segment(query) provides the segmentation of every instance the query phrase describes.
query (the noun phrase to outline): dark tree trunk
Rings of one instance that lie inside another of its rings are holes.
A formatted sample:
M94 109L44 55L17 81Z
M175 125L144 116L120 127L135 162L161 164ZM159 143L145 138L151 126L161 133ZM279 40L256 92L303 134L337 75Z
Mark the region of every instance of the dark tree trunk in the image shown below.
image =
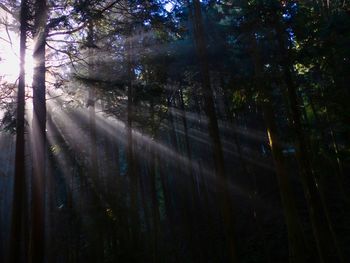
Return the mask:
M46 125L45 75L46 71L45 64L45 54L46 36L47 4L45 0L37 0L35 3L35 35L36 43L34 48L33 57L36 62L33 79L33 128L32 133L33 155L32 195L32 207L31 248L31 262L40 263L44 261L45 241L44 243L45 217L45 175Z
M25 197L25 122L25 63L26 43L28 6L26 0L21 0L20 21L20 70L18 86L17 101L17 112L16 135L15 171L12 214L9 258L9 262L21 262L21 255L23 255L21 247L25 244L23 232L22 233L24 207L26 203L24 199Z
M90 146L90 175L95 184L97 184L99 178L98 174L99 170L98 169L97 146L96 122L95 103L96 105L96 89L92 83L88 88L88 103L87 103L89 111L89 124ZM88 45L89 61L88 70L89 78L93 78L94 72L94 49L95 45L94 36L94 25L92 21L89 21L88 30Z
M295 136L296 157L299 165L300 176L308 206L310 218L317 247L321 262L336 262L337 253L330 227L327 217L321 194L318 188L318 183L315 177L309 154L309 142L307 137L304 133L302 122L302 114L300 105L298 99L297 88L294 82L292 66L284 39L284 31L281 22L276 13L275 13L273 18L276 31L276 36L279 49L281 56L281 63L283 70L283 76L287 91L290 107L292 126Z
M204 100L204 109L208 119L208 128L212 146L214 158L215 169L217 177L218 187L217 191L218 199L224 225L224 229L227 240L230 262L237 262L237 256L236 251L234 221L233 210L229 190L230 181L227 177L225 171L224 159L217 118L213 96L213 91L211 87L209 66L202 17L200 0L194 0L193 3L194 10L193 21L195 41L199 62L202 84L202 92Z
M152 248L153 254L153 263L159 262L159 255L158 257L159 249L159 243L158 243L160 236L160 218L159 205L157 189L156 185L157 165L157 157L156 148L151 144L149 148L149 161L148 172L150 179L150 189L152 209L153 229L152 228L153 233L152 237L153 249ZM151 121L152 133L153 138L157 138L156 134L157 132L155 126L155 118L154 105L153 100L151 100L150 107L150 117Z
M288 234L290 259L289 262L308 262L308 256L306 252L306 244L300 222L292 189L290 184L283 154L283 147L278 135L277 127L272 104L272 97L268 88L263 86L262 83L264 83L263 76L263 66L256 41L252 35L254 64L255 70L256 84L262 96L261 101L261 105L263 112L267 133L276 171L284 212Z
M139 248L139 236L140 232L139 221L138 196L138 187L139 183L136 171L136 165L134 152L133 133L132 126L134 110L133 104L134 102L133 97L133 83L134 75L132 61L132 45L131 40L127 40L128 47L127 55L128 73L127 100L127 121L126 125L127 143L126 149L127 165L127 174L129 178L130 199L131 219L131 238L133 245L136 250Z

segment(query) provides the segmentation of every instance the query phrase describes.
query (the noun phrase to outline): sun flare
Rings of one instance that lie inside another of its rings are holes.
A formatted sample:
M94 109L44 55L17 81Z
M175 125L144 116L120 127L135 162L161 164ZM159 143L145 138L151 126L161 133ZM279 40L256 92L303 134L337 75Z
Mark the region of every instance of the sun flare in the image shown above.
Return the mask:
M0 28L0 78L1 82L15 83L19 76L19 65L20 57L19 59L20 45L20 38L18 34L12 30L8 30L5 26L1 25ZM27 41L27 47L25 61L26 83L27 85L31 85L33 75L34 63L32 56L32 42L29 38ZM7 19L3 12L0 12L0 19ZM8 20L8 23L11 24L11 20Z
M19 40L13 38L14 44L13 42L12 47L10 44L6 45L2 45L0 52L0 75L2 80L10 83L14 83L18 79L19 73ZM33 76L34 64L33 57L32 57L30 49L28 49L26 55L25 59L25 63L26 83L30 85L32 81Z

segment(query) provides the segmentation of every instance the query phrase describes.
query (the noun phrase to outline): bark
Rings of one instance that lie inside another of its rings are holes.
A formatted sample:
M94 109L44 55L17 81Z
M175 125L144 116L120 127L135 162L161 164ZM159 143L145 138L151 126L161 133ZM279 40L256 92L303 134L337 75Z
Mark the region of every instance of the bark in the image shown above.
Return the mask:
M27 0L21 0L20 21L20 70L18 86L17 101L17 112L16 135L15 171L13 195L13 200L10 241L9 262L20 262L22 253L21 246L25 244L22 233L23 217L23 211L26 203L24 199L25 187L25 62L26 44L27 24L28 16L27 18L28 11Z
M166 218L166 222L165 225L174 226L175 222L174 218L175 218L173 206L173 196L170 189L169 174L166 170L164 166L165 165L164 163L166 162L160 162L159 165L159 169L161 185L164 196L164 202ZM176 238L176 234L173 227L170 227L169 232L170 230L170 234L174 240Z
M150 188L152 208L153 230L153 234L152 238L153 244L153 262L158 263L159 259L157 255L159 251L159 246L158 241L160 237L160 218L159 205L156 185L157 163L156 149L154 149L153 145L150 145L149 156L149 162L148 173L150 177ZM154 138L156 137L154 109L154 104L152 99L151 104L151 117L150 115L152 126L152 135Z
M196 244L194 219L193 206L194 200L193 196L195 191L195 188L191 181L192 180L188 181L187 172L183 170L179 164L181 162L179 157L181 154L179 142L178 137L176 131L176 120L175 116L173 112L173 108L175 105L170 98L167 99L168 111L168 115L170 126L170 137L173 148L176 153L175 161L173 160L175 167L171 166L174 171L175 176L173 186L177 194L176 197L181 208L181 218L183 219L182 224L184 227L183 232L183 236L188 243L189 253L192 261L196 260L197 258L194 244Z
M89 128L90 150L90 165L89 176L95 186L102 191L103 185L102 178L100 178L100 173L98 161L97 133L96 120L96 114L95 110L96 102L96 88L92 82L88 89L88 99L89 123ZM88 24L88 34L87 39L88 45L89 61L88 70L89 78L94 78L95 64L95 50L96 46L95 41L95 34L94 23L91 19ZM96 253L93 255L97 258L94 260L103 262L104 258L104 240L105 236L104 231L104 227L100 225L100 222L95 222L96 227L100 227L100 230L96 232L96 236L92 242ZM98 213L100 212L96 211Z
M189 131L184 100L182 87L179 88L178 94L180 114L180 119L182 123L184 134L184 140L185 144L184 155L186 155L188 159L189 164L186 173L186 183L188 191L188 199L191 203L190 202L189 207L191 214L191 218L192 224L191 228L194 233L194 239L197 245L195 248L196 250L196 260L200 262L206 259L206 255L209 251L209 247L213 247L211 242L203 242L201 239L200 234L198 234L201 230L197 223L200 218L205 218L207 221L207 225L213 225L213 220L210 214L208 207L208 202L203 202L205 203L204 208L200 205L200 195L204 196L204 200L208 200L208 195L207 190L203 188L204 182L200 180L196 176L195 172L193 168L193 161L191 148L190 143ZM208 235L212 237L214 231L208 230ZM207 252L202 253L203 250Z
M156 154L154 150L155 149L150 149L150 161L149 174L151 178L150 182L151 186L151 190L150 188L151 193L152 207L153 229L153 238L152 236L153 244L153 262L156 262L155 263L159 261L158 254L159 250L159 246L158 241L160 237L160 221L159 204L157 195L156 182L156 175L157 171L156 160Z
M36 43L34 48L33 57L36 62L34 69L33 84L33 129L32 133L33 145L33 164L32 187L32 207L31 252L31 262L40 263L44 261L45 242L44 237L45 222L44 218L45 214L45 167L46 135L46 115L45 84L45 75L46 71L45 64L45 49L47 32L46 28L47 14L47 4L45 0L37 0L35 3L35 20L34 24L35 32L35 37Z
M201 10L201 5L199 0L194 0L193 3L194 11L193 20L196 49L198 55L202 86L202 91L204 102L204 108L208 121L208 127L213 153L215 168L219 189L217 189L218 200L224 225L224 229L227 239L230 262L237 262L237 256L235 240L234 218L232 208L232 203L230 199L229 187L230 181L227 177L225 171L224 159L218 124L213 96L213 91L211 87L209 65L203 26Z
M196 191L196 182L194 172L193 174L192 156L190 144L188 128L184 101L182 89L181 87L179 91L180 106L180 110L181 118L183 126L185 139L185 145L186 153L188 158L189 164L188 171L189 169L189 175L192 192L191 201L192 201L194 205L196 201L195 195Z
M258 194L258 190L256 177L256 173L249 168L248 164L243 155L244 153L243 149L241 145L239 135L236 126L235 126L237 114L233 109L230 109L230 102L229 95L223 88L224 92L223 93L224 99L226 116L227 120L233 124L232 131L233 140L237 150L238 159L242 167L243 172L247 175L248 179L250 185L253 189L248 192L249 198L252 203L252 214L256 223L258 231L258 234L263 243L263 249L266 256L266 261L269 263L271 262L270 251L262 225L261 217L258 210L258 202L257 204L259 198ZM221 78L221 84L224 88L223 78Z
M95 88L92 83L88 91L88 98L89 120L90 144L90 173L91 179L93 179L96 184L99 177L98 172L97 145L96 124L96 115L95 111L96 97L96 92ZM94 71L94 49L95 45L94 40L94 26L92 21L90 21L88 26L88 30L89 64L88 68L89 72L88 73L90 78L93 77Z
M267 87L265 87L260 83L264 83L263 78L263 66L258 49L256 41L252 35L254 63L255 68L256 82L258 89L262 96L261 101L261 105L267 130L267 133L274 163L281 196L282 204L284 211L288 235L290 262L308 262L306 250L306 245L303 232L301 226L291 185L290 184L283 154L283 148L282 143L278 135L278 132L272 104L272 97Z
M139 237L140 229L138 202L137 198L138 194L137 192L139 183L136 171L136 165L134 152L132 128L133 116L134 111L133 106L133 80L134 76L132 62L132 47L131 40L127 40L128 48L127 55L128 75L127 98L127 121L126 125L127 145L126 153L128 169L127 167L127 174L129 178L130 199L131 217L131 239L137 251L139 247Z

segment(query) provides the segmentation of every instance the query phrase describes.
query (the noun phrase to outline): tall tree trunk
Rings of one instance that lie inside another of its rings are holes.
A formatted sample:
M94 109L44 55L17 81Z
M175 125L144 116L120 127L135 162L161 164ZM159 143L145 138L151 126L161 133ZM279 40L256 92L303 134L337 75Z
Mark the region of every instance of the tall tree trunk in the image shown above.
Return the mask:
M193 171L192 156L189 137L188 127L184 101L182 88L180 88L178 93L180 106L180 113L184 131L185 141L185 149L189 164L188 171L189 169L189 177L192 191L191 196L192 201L194 206L196 203L196 183L195 176Z
M232 204L229 191L230 180L226 177L225 170L224 159L218 124L213 97L213 91L211 87L209 65L204 32L201 10L201 5L199 0L194 0L193 3L194 10L193 21L195 40L198 57L202 83L202 91L204 99L204 104L205 112L208 118L208 128L212 146L214 158L215 168L219 189L216 191L218 195L218 200L224 224L225 233L227 238L230 262L237 262L237 256L235 240L234 217L233 218Z
M138 199L137 201L138 193L138 184L139 184L136 172L136 166L134 153L132 124L134 111L133 108L133 83L134 75L132 61L132 44L130 39L127 40L128 48L127 54L128 74L127 99L127 122L126 126L127 142L126 150L127 164L128 165L127 172L129 178L129 182L131 209L131 236L132 242L137 251L139 247L139 218Z
M35 3L35 20L34 24L35 34L35 45L33 55L35 63L33 81L33 129L32 133L33 147L33 164L32 187L32 215L31 242L31 263L40 263L44 261L45 241L44 243L45 217L44 209L45 207L45 167L46 135L46 114L45 83L45 75L46 71L45 64L45 50L47 30L46 31L47 11L47 5L46 0L37 0Z
M150 177L150 190L152 207L153 231L152 241L153 245L153 263L159 262L159 243L158 243L160 236L160 218L159 205L157 189L156 174L157 176L157 156L156 149L152 143L149 147L149 158L148 173ZM155 119L154 104L151 98L150 107L150 115L151 122L152 136L154 139L158 136L156 134L157 132L155 126Z
M180 147L178 137L176 131L176 120L173 111L174 106L170 97L167 101L170 129L169 133L171 142L173 148L176 153L176 155L173 161L173 165L170 165L174 171L175 176L174 181L172 186L175 190L176 196L175 200L176 200L181 208L182 208L180 214L182 219L181 223L183 227L183 232L181 232L188 245L188 249L190 260L197 260L195 248L194 244L196 244L195 237L194 225L193 220L193 198L191 198L191 195L195 189L191 182L187 181L187 173L177 164L180 164L179 156L181 155Z
M153 234L152 238L153 248L153 261L154 263L159 262L159 243L158 243L160 236L160 221L159 204L157 195L156 180L157 167L156 163L156 161L157 163L155 150L151 145L149 154L150 154L149 166L150 186L152 208L153 230L152 228Z
M212 218L207 214L209 211L207 202L203 210L200 204L200 195L205 195L205 200L209 199L208 198L207 193L202 187L203 183L197 178L195 172L193 168L193 161L191 149L190 142L187 119L182 87L179 87L179 90L177 91L177 95L174 99L174 108L176 105L176 98L178 98L179 107L180 113L180 119L182 123L184 134L184 138L185 146L183 150L184 152L184 156L187 156L188 165L187 169L184 173L185 184L188 194L186 202L190 202L188 205L189 213L191 224L190 226L193 233L193 239L196 245L192 248L194 255L195 259L199 262L203 261L206 257L206 253L209 252L209 248L212 244L211 243L213 234L211 230L207 233L210 237L210 242L203 242L199 233L201 230L198 226L197 221L205 218L210 226L213 222ZM203 254L203 250L206 251Z
M90 146L90 175L95 184L98 183L98 174L99 170L98 170L97 147L96 122L95 103L96 105L96 92L95 88L92 83L88 88L88 100L89 120L89 124ZM89 63L88 70L89 78L92 78L94 73L94 27L93 22L90 21L88 27L88 41L89 51L88 49L89 57Z
M20 21L20 70L18 86L17 101L17 112L16 135L15 171L13 195L12 217L11 224L10 245L9 258L9 262L20 262L22 253L21 246L25 244L22 233L23 217L23 211L26 203L24 199L25 189L25 65L26 43L28 12L27 0L21 0Z
M238 125L237 118L237 114L234 110L230 108L230 97L224 88L224 81L222 76L221 78L221 84L223 91L224 100L226 116L227 120L232 124L232 132L233 140L237 150L238 159L242 167L243 173L247 175L249 183L252 188L248 193L250 199L252 203L252 211L251 211L257 226L259 238L263 243L263 250L266 256L266 262L271 263L270 253L271 255L270 250L268 246L268 242L266 242L266 236L263 230L260 214L258 210L258 199L259 199L257 182L256 177L256 172L250 169L247 162L244 157L244 153L243 148L240 141L238 130L236 125Z
M276 12L273 17L277 40L278 45L281 56L281 61L283 72L284 81L286 86L289 101L292 124L295 136L296 157L298 162L301 181L303 186L304 192L308 205L309 213L317 248L320 258L320 262L335 262L336 254L336 249L332 235L324 206L320 192L318 188L318 184L313 171L309 154L309 142L304 132L302 121L302 113L298 99L297 88L294 82L292 74L292 65L290 61L288 51L284 42L284 31Z
M261 105L265 121L269 143L271 149L277 176L286 223L288 233L290 262L308 262L306 251L306 244L300 222L292 189L289 180L282 149L283 149L282 144L279 138L272 103L272 97L267 87L265 87L260 83L264 83L263 78L263 66L256 41L252 35L251 39L252 39L256 84L262 96L261 101Z
M96 104L96 88L92 82L88 88L88 98L89 124L89 137L90 163L89 178L92 180L93 184L99 192L103 191L103 185L102 178L100 178L100 173L103 173L99 170L100 168L98 162L97 132L96 121L96 114L95 110ZM88 23L88 34L87 39L89 60L88 71L89 78L94 78L95 64L95 47L96 49L95 36L94 22L91 18ZM97 257L93 260L103 262L104 258L104 228L97 219L94 219L94 223L98 229L95 236L92 241L95 252L92 256ZM96 206L92 209L96 209L96 213L100 213L100 208ZM95 213L90 216L94 217ZM94 194L98 194L98 192Z

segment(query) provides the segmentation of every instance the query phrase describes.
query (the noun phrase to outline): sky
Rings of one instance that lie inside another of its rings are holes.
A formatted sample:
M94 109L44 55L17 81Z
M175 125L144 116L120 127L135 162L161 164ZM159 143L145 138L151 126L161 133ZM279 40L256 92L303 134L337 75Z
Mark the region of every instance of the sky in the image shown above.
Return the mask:
M10 16L6 14L6 12L0 9L0 22L1 20L0 29L0 77L2 78L2 82L14 83L17 80L19 72L19 37L18 33L6 29L5 23L12 25L13 21ZM26 58L26 71L27 76L32 76L33 70L33 61L31 53L31 43L28 43L28 48ZM31 77L27 79L27 83L31 83Z

